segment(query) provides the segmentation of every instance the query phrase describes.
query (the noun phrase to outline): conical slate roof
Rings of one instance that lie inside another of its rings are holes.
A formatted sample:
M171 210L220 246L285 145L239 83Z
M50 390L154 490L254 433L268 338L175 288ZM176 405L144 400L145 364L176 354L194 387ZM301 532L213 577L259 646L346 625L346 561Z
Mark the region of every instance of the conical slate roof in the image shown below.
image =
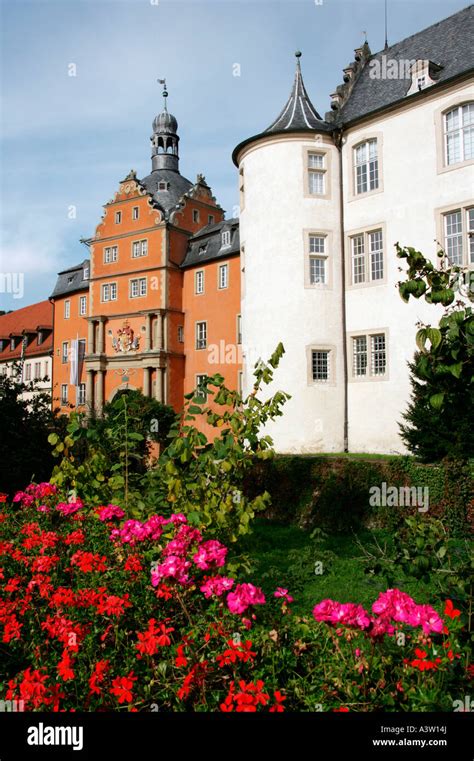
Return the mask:
M277 118L264 132L280 132L283 130L289 130L321 128L322 119L312 104L306 91L302 76L300 62L301 53L298 50L295 55L297 60L295 77L291 93L286 104Z

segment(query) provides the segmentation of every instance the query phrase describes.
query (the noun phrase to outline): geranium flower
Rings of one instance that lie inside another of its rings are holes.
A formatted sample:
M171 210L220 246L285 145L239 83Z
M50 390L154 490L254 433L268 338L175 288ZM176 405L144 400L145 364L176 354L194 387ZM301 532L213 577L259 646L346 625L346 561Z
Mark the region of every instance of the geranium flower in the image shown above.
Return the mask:
M101 689L100 685L105 681L105 675L109 669L109 660L99 660L95 665L92 674L89 679L90 694L101 694Z
M279 587L275 590L274 595L274 597L279 598L284 598L288 604L294 601L294 598L290 595L288 594L288 590L284 588L280 587Z
M57 671L60 677L65 681L69 681L75 678L74 672L71 667L72 665L72 661L70 657L69 652L67 648L65 648L61 659L57 665Z
M227 606L232 613L239 614L243 613L247 608L256 604L265 604L265 597L261 589L256 587L252 584L248 583L243 583L236 586L234 591L229 593L227 596Z
M452 619L454 619L460 616L461 615L461 611L460 610L455 608L451 600L447 599L445 604L444 615Z
M104 522L109 521L115 518L120 519L125 516L125 511L117 505L110 504L106 506L100 506L96 509L99 519Z
M234 586L234 579L223 576L215 576L207 579L200 589L208 600L212 595L221 596L225 591L229 591Z
M132 689L134 684L132 683L138 679L133 675L133 671L130 671L126 677L117 677L113 680L111 690L110 688L110 693L116 696L120 704L125 703L130 703L133 699Z

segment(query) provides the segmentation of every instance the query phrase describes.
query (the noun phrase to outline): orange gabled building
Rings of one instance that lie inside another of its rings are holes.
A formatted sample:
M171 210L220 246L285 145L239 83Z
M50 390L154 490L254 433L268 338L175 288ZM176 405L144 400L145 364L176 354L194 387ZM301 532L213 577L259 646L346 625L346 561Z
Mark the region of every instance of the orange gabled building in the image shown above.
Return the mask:
M53 308L54 343L52 390L52 407L65 415L74 408L85 412L86 396L84 361L87 333L87 318L90 307L89 287L90 263L87 258L80 264L59 273L55 288L50 298Z
M54 387L64 413L73 406L82 407L90 414L100 414L105 403L112 400L118 391L136 389L180 411L183 407L184 395L198 386L202 376L221 372L230 387L238 388L240 376L240 274L238 220L226 220L204 177L198 174L194 184L179 173L177 121L166 109L166 91L164 109L153 121L151 174L140 180L133 169L121 182L113 198L104 207L104 213L93 237L83 242L90 247L90 260L61 273L52 297L55 315ZM77 337L85 347L83 361L70 351ZM203 290L197 290L196 283L202 280ZM82 312L85 298L87 312Z
M9 312L0 316L0 374L27 384L35 382L30 391L25 393L25 399L37 392L50 392L51 386L53 343L53 309L48 300L41 302Z

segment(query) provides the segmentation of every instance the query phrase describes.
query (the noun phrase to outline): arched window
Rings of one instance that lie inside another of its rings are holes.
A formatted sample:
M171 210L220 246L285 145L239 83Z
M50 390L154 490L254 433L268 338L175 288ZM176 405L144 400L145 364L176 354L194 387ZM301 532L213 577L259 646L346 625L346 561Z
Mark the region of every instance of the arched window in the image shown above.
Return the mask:
M446 163L450 165L466 161L474 158L474 101L454 107L444 114L444 134Z

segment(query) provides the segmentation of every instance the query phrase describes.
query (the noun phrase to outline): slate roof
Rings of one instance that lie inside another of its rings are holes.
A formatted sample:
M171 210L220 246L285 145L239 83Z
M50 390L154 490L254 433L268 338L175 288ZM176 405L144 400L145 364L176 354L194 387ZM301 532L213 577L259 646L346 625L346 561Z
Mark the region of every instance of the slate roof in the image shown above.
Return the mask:
M50 298L56 298L65 295L87 290L89 289L89 280L84 278L84 270L90 266L90 260L86 259L81 263L69 268L59 273L54 290Z
M437 84L444 83L474 69L474 5L470 5L457 13L371 56L354 85L346 103L342 106L338 114L337 123L347 124L377 110L382 109L406 98L406 94L411 85L411 79L406 78L396 79L378 79L370 77L370 61L375 60L382 61L382 55L387 59L406 60L428 60L442 67L436 74ZM419 92L407 97L419 97ZM425 88L431 90L435 85Z
M213 260L226 257L240 253L239 222L238 217L207 225L190 238L186 256L181 266L183 268L194 266ZM222 247L221 234L228 229L231 232L230 245Z
M0 339L8 339L5 348L0 353L0 361L9 361L21 359L21 339L15 349L11 352L9 342L10 336L22 336L24 332L28 334L28 344L25 351L25 357L33 357L51 353L53 346L53 304L46 300L41 302L16 310L0 316ZM43 329L47 334L41 344L37 344L37 335L38 329Z
M193 187L193 183L175 171L166 169L157 169L140 181L147 192L153 196L153 200L164 212L167 217L170 212L178 203L181 197ZM162 181L169 183L169 190L158 190L158 184Z
M277 118L265 131L275 133L285 130L317 129L321 127L322 119L312 104L305 88L301 72L300 59L301 53L296 53L297 59L295 76L293 86L287 102Z

